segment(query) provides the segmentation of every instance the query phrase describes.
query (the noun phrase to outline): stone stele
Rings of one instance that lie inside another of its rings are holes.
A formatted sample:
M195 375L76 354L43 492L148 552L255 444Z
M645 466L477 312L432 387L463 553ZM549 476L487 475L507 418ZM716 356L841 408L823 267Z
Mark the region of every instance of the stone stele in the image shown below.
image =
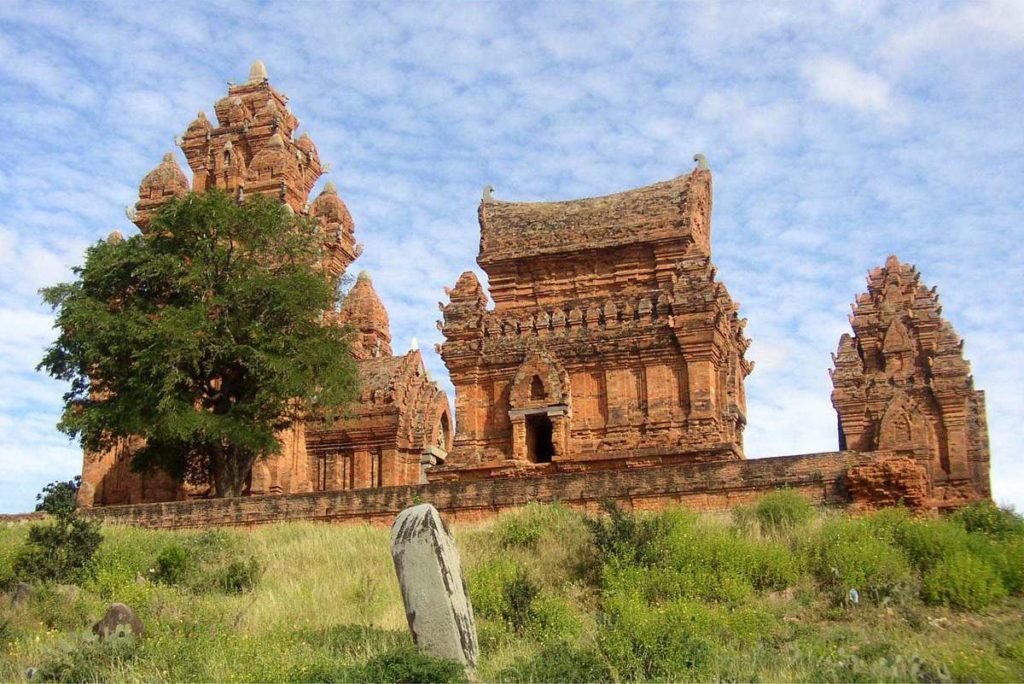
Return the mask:
M444 525L437 510L431 504L421 504L402 511L396 518L392 527L391 550L402 594L409 626L414 642L420 650L431 656L455 660L473 667L477 661L478 645L472 609L454 539Z

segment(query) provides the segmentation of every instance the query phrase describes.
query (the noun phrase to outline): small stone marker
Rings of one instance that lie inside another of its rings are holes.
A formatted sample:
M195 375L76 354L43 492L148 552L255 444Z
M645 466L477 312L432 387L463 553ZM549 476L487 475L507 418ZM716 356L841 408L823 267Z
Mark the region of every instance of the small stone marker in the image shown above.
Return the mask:
M114 603L108 609L104 617L93 626L92 631L102 641L112 637L129 635L136 638L143 636L143 625L131 608L124 604Z
M23 582L18 582L11 598L11 608L18 608L26 602L32 593L32 587L30 584Z
M437 510L431 504L422 504L404 510L396 517L391 534L391 550L404 602L407 619L414 642L420 650L431 656L455 660L471 667L475 666L478 654L477 635L470 601L461 568L458 552L453 538L444 525Z

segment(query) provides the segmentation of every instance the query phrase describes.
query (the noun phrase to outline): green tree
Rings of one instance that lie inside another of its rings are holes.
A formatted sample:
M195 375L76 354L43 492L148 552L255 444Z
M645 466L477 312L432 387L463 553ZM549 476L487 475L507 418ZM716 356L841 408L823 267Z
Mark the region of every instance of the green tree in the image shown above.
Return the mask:
M332 416L357 393L357 375L340 327L328 321L337 301L337 289L319 267L323 240L317 221L296 215L276 201L257 195L241 205L220 192L189 195L168 203L152 221L146 235L98 242L87 250L85 265L74 270L77 280L41 290L44 300L54 308L59 335L38 367L71 384L59 428L90 450L109 449L119 438L141 437L144 443L134 452L135 469L159 467L177 477L211 481L216 496L240 496L255 459L278 452L277 432L310 411Z
M76 476L70 481L54 481L45 486L41 493L37 494L37 504L35 510L41 512L46 512L56 516L72 512L77 508L77 495L81 485L81 476Z
M13 561L14 577L20 580L44 582L75 582L91 569L94 554L102 541L99 521L86 519L78 515L76 495L81 480L77 476L73 481L49 483L37 497L40 502L36 510L48 513L52 518L49 523L33 525L29 528L26 543L16 554Z

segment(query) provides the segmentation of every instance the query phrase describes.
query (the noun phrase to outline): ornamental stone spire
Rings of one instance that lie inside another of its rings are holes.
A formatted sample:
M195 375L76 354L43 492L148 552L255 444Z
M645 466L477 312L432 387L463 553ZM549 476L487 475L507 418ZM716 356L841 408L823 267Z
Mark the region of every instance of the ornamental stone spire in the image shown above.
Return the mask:
M889 451L916 459L930 475L934 491L928 494L940 505L989 496L989 445L983 392L975 390L969 364L962 355L962 341L949 322L943 318L936 290L925 287L916 268L891 255L883 267L873 269L868 275L867 292L857 296L850 319L854 335L843 334L834 360L832 402L838 414L840 448L858 451Z
M375 289L368 273L364 270L359 275L355 284L350 291L341 306L338 318L339 324L352 326L355 332L354 338L351 344L351 352L356 359L366 359L392 356L390 327L388 314Z

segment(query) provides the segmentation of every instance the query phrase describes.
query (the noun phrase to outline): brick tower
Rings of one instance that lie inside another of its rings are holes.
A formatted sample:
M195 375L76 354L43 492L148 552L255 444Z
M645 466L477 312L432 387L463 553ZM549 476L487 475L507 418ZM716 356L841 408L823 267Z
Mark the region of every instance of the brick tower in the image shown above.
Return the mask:
M990 497L988 436L983 392L975 390L969 364L963 357L963 342L949 322L942 318L936 290L925 288L915 267L890 256L883 267L873 269L868 276L868 291L857 297L850 320L854 335L842 335L834 361L832 402L838 414L840 450L893 452L916 460L926 473L932 490L928 494L936 506L955 505L966 500Z
M488 187L478 210L481 235L478 264L488 274L493 310L487 307L488 298L473 271L462 274L442 308L444 341L440 351L456 389L457 434L447 465L430 472L431 479L470 479L520 470L557 471L743 458L742 435L746 420L743 381L753 366L743 358L748 345L735 305L710 260L711 172L703 167L678 178L610 196L555 203L519 203L494 200Z
M254 464L249 494L270 494L335 489L354 489L421 482L424 465L442 462L451 444L451 418L447 397L427 375L419 350L394 357L390 344L389 317L367 274L362 274L330 321L353 328L350 350L356 361L363 391L359 401L347 408L345 416L328 426L314 416L280 433L282 452ZM233 195L240 202L250 195L261 194L277 198L296 213L315 217L320 223L324 273L338 281L363 250L356 242L353 218L332 182L309 204L310 191L326 170L308 133L293 139L299 122L287 105L287 98L270 85L264 65L256 61L245 84L228 86L228 95L215 103L216 127L201 111L178 141L192 172L191 190L202 193L214 189ZM82 500L86 506L173 500L205 495L205 489L185 487L159 472L135 473L129 466L137 440L124 440L110 451L84 454ZM140 183L138 202L128 215L145 235L153 215L170 199L188 194L191 183L170 152Z

